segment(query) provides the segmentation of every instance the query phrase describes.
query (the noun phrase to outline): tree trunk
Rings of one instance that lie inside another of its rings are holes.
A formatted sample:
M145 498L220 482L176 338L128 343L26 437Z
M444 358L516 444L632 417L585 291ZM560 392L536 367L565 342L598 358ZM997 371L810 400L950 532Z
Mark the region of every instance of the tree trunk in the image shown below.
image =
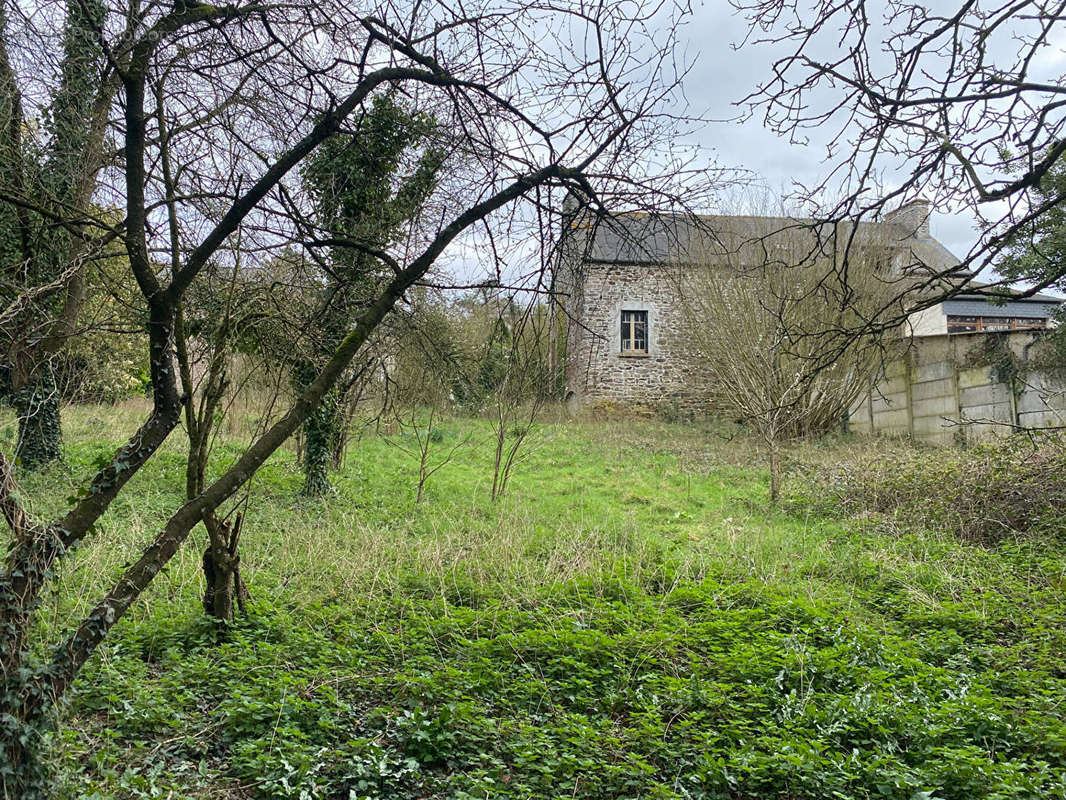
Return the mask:
M331 487L328 472L333 461L336 432L339 421L336 393L330 392L323 400L320 406L307 417L303 424L304 436L304 455L303 464L305 476L305 483L302 492L305 496L316 497L322 496L329 492Z
M33 470L39 469L60 459L61 427L58 392L51 365L46 364L20 388L15 393L14 399L18 420L18 439L16 449L16 457L23 468Z
M4 576L0 583L0 797L41 800L51 796L44 768L38 756L42 749L40 740L53 724L54 718L45 711L45 699L33 683L38 674L28 659L27 638L36 601L37 586L43 579L43 573L55 558L56 539L46 531L26 528L20 522L12 526L18 544L9 553Z
M250 594L240 575L238 548L243 517L239 514L232 526L210 512L203 520L209 533L210 543L203 556L203 568L205 579L204 609L207 614L220 620L231 621L234 615L234 600L243 614Z
M335 421L332 427L331 453L330 464L332 468L336 470L341 468L343 464L345 452L347 445L347 430L350 420L347 412L338 410Z
M37 712L29 722L25 720L25 709L11 705L10 700L0 703L0 781L0 797L24 800L48 800L52 795L45 772L39 757L42 748L39 739L48 727L48 720L44 714ZM5 687L5 692L10 694L13 687Z
M775 438L771 438L769 442L770 470L770 499L772 504L777 504L780 496L780 458L778 448L778 444Z
M194 410L194 400L196 395L187 343L185 338L183 314L179 308L176 318L176 352L184 395L189 446L186 467L186 499L193 501L204 491L211 435L216 422L216 412L223 399L228 386L225 344L228 331L228 320L221 326L201 393L199 411ZM232 527L211 511L205 513L202 520L209 536L209 543L201 560L206 585L203 600L204 613L227 622L234 617L234 598L243 613L249 593L240 575L238 545L242 518L240 514Z
M55 538L49 531L27 526L29 521L21 514L9 515L9 523L17 543L8 556L3 575L0 579L0 797L43 800L51 796L44 768L38 756L42 749L40 741L55 719L45 711L46 699L33 683L39 674L27 661L27 639L39 585L54 558L57 545ZM10 492L10 485L3 488Z

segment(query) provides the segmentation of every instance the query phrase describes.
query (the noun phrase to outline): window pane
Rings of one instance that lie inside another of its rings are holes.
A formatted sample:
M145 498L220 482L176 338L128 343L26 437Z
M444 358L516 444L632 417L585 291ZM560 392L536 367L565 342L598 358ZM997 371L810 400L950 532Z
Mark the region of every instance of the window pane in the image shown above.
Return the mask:
M1015 327L1024 328L1042 328L1046 327L1046 320L1042 318L1018 318L1014 320L1015 324Z
M648 332L647 327L648 311L622 310L621 315L620 336L621 340L621 350L625 352L647 352Z

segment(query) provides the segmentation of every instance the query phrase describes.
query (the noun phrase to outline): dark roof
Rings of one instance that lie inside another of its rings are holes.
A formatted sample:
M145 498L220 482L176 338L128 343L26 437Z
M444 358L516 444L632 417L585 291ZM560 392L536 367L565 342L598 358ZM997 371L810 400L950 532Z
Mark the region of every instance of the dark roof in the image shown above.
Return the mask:
M587 259L592 262L638 264L695 263L707 253L716 251L739 239L754 239L760 236L802 226L803 222L786 218L762 217L655 214L637 213L600 217L591 224L594 232Z
M710 228L701 224L708 218L676 215L622 214L596 219L592 224L593 236L588 253L588 261L608 263L645 264L650 265L694 261L697 253L715 236Z
M993 298L985 296L959 295L943 300L943 313L950 315L975 316L1017 316L1051 318L1061 305L1062 301L1049 302L1045 301L1035 302L1027 298L1019 298L994 303Z
M1026 297L1020 297L1024 290L1015 289L1005 286L974 280L967 282L967 286L977 290L992 288L992 294L1007 295L1011 297L1011 302L1025 302L1060 305L1066 302L1064 298L1042 292ZM989 293L976 293L962 293L955 295L953 299L968 300L986 300L990 297Z
M695 263L708 253L734 252L763 238L790 232L802 232L813 241L818 227L809 219L763 216L648 214L620 214L599 218L583 227L594 229L586 260L598 263L653 265ZM863 246L873 243L911 249L916 262L935 272L943 272L959 266L959 259L933 238L915 238L901 225L889 222L861 222L854 242ZM828 236L831 225L819 224Z
M575 227L593 230L585 261L594 263L643 265L694 264L716 254L745 263L744 253L748 248L763 247L776 236L799 232L813 244L819 228L812 220L780 216L702 215L624 213L600 217ZM944 282L945 288L957 286L959 280L969 278L965 285L976 290L953 295L958 300L987 300L989 295L978 291L993 285L975 280L961 268L961 261L934 237L916 236L903 225L893 222L861 222L856 232L854 244L892 247L905 253L903 269L916 275L929 274ZM1065 299L1044 292L1027 297L1017 297L1013 302L1062 305ZM832 226L822 223L823 239L828 241ZM1022 291L1000 286L999 291L1017 296ZM752 256L753 263L766 257L764 252Z

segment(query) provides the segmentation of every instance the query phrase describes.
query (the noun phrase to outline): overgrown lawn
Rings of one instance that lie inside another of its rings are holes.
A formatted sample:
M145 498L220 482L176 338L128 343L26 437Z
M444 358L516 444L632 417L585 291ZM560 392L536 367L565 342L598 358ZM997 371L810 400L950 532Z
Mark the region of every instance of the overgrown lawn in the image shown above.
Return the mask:
M714 425L668 425L645 421L565 422L541 425L503 500L492 505L489 428L476 420L448 420L441 429L438 453L469 435L473 440L430 480L423 504L414 504L415 461L371 430L352 445L334 494L322 503L303 500L293 452L281 451L255 479L242 546L254 611L221 636L199 611L199 564L205 536L199 531L87 667L50 748L63 797L140 798L906 798L1066 798L1066 561L1060 519L1046 515L1024 534L976 544L883 511L834 500L821 467L795 473L788 505L770 509L761 454L749 438ZM59 629L71 623L155 531L181 497L184 465L179 432L106 517L101 531L65 568L40 624ZM67 415L66 465L24 482L24 493L41 512L56 508L136 421L135 413L79 407ZM870 454L871 445L832 441L793 452L794 461L833 465ZM895 445L923 464L956 455ZM222 442L219 461L236 456L237 441Z

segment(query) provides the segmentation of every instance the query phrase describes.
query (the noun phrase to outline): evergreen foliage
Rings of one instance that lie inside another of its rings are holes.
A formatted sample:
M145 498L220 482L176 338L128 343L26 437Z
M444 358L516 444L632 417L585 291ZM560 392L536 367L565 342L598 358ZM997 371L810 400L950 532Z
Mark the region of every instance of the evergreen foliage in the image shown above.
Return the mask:
M20 91L13 75L0 76L0 128L4 133L0 138L0 192L8 199L0 202L0 274L4 279L0 297L6 307L26 292L57 282L66 290L35 296L19 325L10 328L2 339L3 358L10 370L14 403L20 414L17 456L24 468L37 468L60 458L61 431L53 354L64 346L62 325L73 327L85 289L83 245L76 242L69 229L53 220L87 212L99 164L93 121L103 59L102 49L93 31L100 29L106 11L100 0L71 0L66 5L61 59L57 84L41 118L25 117ZM7 18L3 18L0 33L6 32Z
M1033 205L1048 205L1047 210L1037 216L1008 239L1004 257L997 266L997 270L1009 281L1048 285L1053 292L1066 293L1066 208L1061 200L1056 203L1056 198L1066 198L1066 160L1059 160L1040 180L1033 189ZM1032 368L1066 377L1066 326L1060 324L1066 321L1061 310L1056 320L1059 324L1050 332L1044 345L1034 355Z
M1005 251L1005 256L997 266L997 270L1010 281L1047 284L1051 288L1066 292L1066 209L1060 201L1037 216L1009 239ZM1066 197L1066 160L1060 160L1050 171L1043 176L1033 189L1032 205L1038 206L1051 202L1055 198Z
M329 265L322 273L321 299L314 311L315 324L310 352L295 358L292 369L295 388L304 389L352 326L362 306L372 298L387 269L380 256L403 237L405 226L416 216L435 187L446 153L433 139L437 127L432 117L405 109L391 94L376 97L348 134L332 137L308 161L303 172L304 184L314 202L316 225L323 234ZM304 495L320 496L329 490L328 467L332 463L343 420L340 413L342 398L333 390L304 424Z

